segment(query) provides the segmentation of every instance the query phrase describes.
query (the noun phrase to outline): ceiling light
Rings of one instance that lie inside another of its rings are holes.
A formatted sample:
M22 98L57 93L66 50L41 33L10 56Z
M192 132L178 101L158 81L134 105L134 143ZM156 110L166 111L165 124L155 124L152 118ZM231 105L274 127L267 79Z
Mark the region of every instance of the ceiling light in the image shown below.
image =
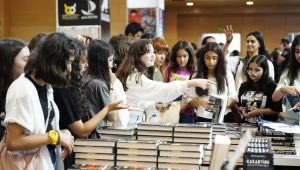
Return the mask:
M193 2L189 2L188 1L187 6L193 6Z
M253 5L253 2L251 1L247 1L246 4L249 5Z

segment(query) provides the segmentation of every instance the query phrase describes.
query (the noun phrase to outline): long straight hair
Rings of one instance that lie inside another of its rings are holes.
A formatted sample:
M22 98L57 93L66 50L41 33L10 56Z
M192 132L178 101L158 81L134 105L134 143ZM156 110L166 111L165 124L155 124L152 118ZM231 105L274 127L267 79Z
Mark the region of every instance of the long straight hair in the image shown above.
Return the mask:
M300 68L299 60L298 62L295 55L295 50L296 46L300 44L300 34L298 35L294 38L294 39L292 43L291 50L291 55L289 61L289 62L286 68L288 69L288 74L287 74L290 80L290 84L289 84L290 86L294 85L294 80L296 80L298 78L299 74L298 76L298 72Z
M106 42L102 40L98 39L94 39L89 43L88 48L88 64L89 66L87 70L88 75L90 75L96 78L101 80L107 85L108 89L110 89L111 79L109 70L110 68L108 62L108 58L114 54L114 50L112 46Z
M14 81L13 66L15 58L21 50L25 47L26 47L26 43L24 41L16 39L10 38L3 38L5 39L0 39L0 82L1 85L0 90L0 96L1 96L5 97L8 89L12 82Z
M144 75L148 78L152 80L153 80L153 76L154 70L153 66L151 67L146 67L146 65L142 62L141 57L149 51L151 45L155 50L155 48L149 39L140 39L136 41L130 46L130 47L127 55L117 71L116 76L121 82L125 91L127 91L128 87L127 88L126 83L127 79L134 70L136 68L139 72L135 78L137 84L141 81L141 76Z
M198 70L197 70L195 78L202 78L207 79L208 75L208 69L205 63L205 55L208 51L212 51L216 53L218 55L218 59L217 66L216 64L214 75L215 73L217 84L217 91L219 95L225 91L224 83L225 84L226 73L226 69L224 56L221 48L220 45L215 42L209 42L211 43L207 43L201 50L198 66ZM206 96L208 95L208 91L207 89L203 90L202 88L198 87L196 87L196 92L198 95L199 96Z
M258 42L259 42L260 46L258 50L258 54L260 55L264 55L267 56L264 42L263 36L260 32L256 31L252 31L254 32L250 32L246 37L246 41L248 37L252 35L253 36L255 37ZM243 70L242 68L243 73L241 74L246 74L246 69L247 71L246 65L247 67L248 62L250 59L249 53L247 50L246 57L244 57L242 61L244 65L243 66Z

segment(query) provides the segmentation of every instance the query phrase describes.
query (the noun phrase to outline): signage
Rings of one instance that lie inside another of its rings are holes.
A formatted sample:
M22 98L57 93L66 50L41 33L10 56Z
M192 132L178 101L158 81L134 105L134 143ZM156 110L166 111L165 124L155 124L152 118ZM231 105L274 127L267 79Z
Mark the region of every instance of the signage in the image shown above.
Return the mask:
M100 6L100 0L58 0L57 6L58 16L57 14L58 20L58 25L61 26L70 26L91 25L101 25Z

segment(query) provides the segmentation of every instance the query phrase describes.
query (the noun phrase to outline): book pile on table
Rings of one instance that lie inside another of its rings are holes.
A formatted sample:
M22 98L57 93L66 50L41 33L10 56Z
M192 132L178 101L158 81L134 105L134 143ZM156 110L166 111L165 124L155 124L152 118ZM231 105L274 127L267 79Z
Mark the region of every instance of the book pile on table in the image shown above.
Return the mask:
M270 143L271 140L265 137L254 137L248 144L248 146L243 155L244 167L244 169L251 170L264 169L269 170L273 170L274 168L274 163L273 152L272 147Z
M173 142L173 128L174 124L172 123L168 123L150 122L142 122L137 126L138 132L137 139L140 140L161 140L169 142Z
M149 141L144 140L144 141L139 140L139 141L122 140L118 140L116 146L116 154L117 152L116 159L116 166L134 166L149 167L156 168L157 166L157 162L158 148L159 144L163 143L167 143L165 141L147 140Z
M197 169L199 170L199 168L202 163L202 159L204 155L203 145L199 144L178 143L169 144L171 143L169 143L159 144L158 168L164 168L193 169ZM202 170L202 165L201 168Z
M109 126L104 128L98 129L97 130L97 131L101 136L102 139L120 139L135 140L136 138L137 131L136 127L117 127Z
M114 152L115 147L115 143L116 143L114 139L109 140L107 139L76 139L75 142L74 152L75 154L75 164L86 164L103 165L107 165L114 166L115 164L115 150Z
M82 164L76 164L68 168L68 170L158 170L155 168L144 167L136 166L116 166L104 165Z
M280 154L291 155L296 155L295 145L293 137L293 133L289 133L278 131L276 131L268 127L260 125L258 135L264 136L270 138L273 151L274 155Z
M212 143L211 136L211 127L212 123L208 122L199 122L196 124L186 124L182 123L176 124L174 126L174 143L184 143L199 144L203 144L203 146L206 150L206 148L210 148Z

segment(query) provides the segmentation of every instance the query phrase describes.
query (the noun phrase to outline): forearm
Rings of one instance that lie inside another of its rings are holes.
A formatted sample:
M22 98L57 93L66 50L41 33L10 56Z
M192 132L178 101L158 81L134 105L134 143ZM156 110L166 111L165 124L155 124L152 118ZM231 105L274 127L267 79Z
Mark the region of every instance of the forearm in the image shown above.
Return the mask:
M77 137L82 138L86 137L88 135L97 127L107 114L109 111L108 107L106 106L97 114L86 122L84 123L80 120L73 123L67 126L69 127L69 128Z
M272 96L272 100L275 102L280 101L278 100L282 99L282 96L283 98L286 93L284 93L283 88L282 86L280 89L274 91Z
M232 107L236 104L236 100L232 99L229 99L227 105L227 107Z
M32 135L21 134L24 132L24 128L20 125L13 123L14 124L9 123L7 129L7 140L6 138L7 146L9 151L16 151L29 150L41 147L46 145L51 144L51 140L47 133L43 134L30 134Z
M263 114L266 115L272 115L280 113L277 111L275 111L269 108L264 108L266 109L262 109Z
M201 106L201 100L194 99L192 100L188 103L189 107L197 107Z
M223 47L222 51L224 55L224 57L227 56L229 46L231 42L227 41L226 42Z
M182 112L188 108L189 106L189 104L181 104L180 107L180 111Z

